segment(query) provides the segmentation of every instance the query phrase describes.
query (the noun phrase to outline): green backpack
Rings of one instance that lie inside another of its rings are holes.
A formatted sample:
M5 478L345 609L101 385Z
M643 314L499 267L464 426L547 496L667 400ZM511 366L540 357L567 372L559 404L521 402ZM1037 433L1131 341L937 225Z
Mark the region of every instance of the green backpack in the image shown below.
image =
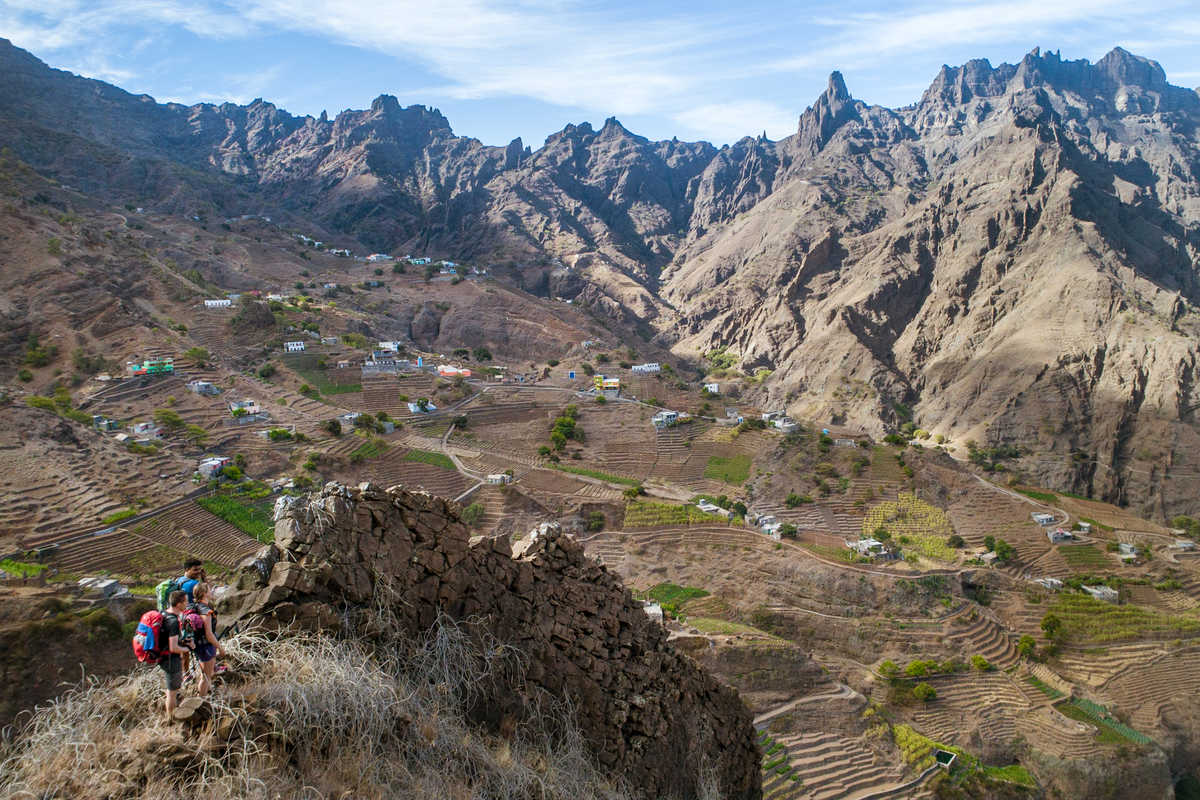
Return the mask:
M159 583L155 588L155 592L157 603L157 607L160 612L165 612L169 606L169 598L172 592L181 590L182 586L182 578L178 577L165 580Z

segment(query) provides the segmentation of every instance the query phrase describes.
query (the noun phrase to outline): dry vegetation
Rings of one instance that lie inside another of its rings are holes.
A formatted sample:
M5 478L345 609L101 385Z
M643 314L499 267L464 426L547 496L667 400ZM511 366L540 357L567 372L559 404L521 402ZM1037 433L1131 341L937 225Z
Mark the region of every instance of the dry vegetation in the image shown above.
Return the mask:
M372 651L361 643L321 635L241 633L227 643L233 679L218 691L210 720L198 728L161 722L162 680L158 669L143 668L113 682L87 682L31 715L17 737L4 741L0 772L6 776L0 797L180 797L249 798L301 797L478 798L627 798L616 777L600 774L588 758L584 744L570 722L570 708L548 702L503 734L484 733L468 716L488 681L520 682L523 662L519 653L490 639L478 627L441 621L422 641L384 641ZM371 620L378 631L389 627L378 615Z

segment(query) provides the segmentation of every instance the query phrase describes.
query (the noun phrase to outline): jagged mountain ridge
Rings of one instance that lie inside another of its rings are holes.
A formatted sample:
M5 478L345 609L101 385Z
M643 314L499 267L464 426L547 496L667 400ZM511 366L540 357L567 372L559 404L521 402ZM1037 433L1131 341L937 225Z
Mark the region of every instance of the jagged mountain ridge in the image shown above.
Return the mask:
M619 319L648 326L683 356L728 346L744 369L773 369L758 399L807 415L843 417L880 433L910 407L921 426L959 441L1016 444L1031 452L1021 467L1041 483L1139 504L1150 515L1195 509L1194 425L1200 195L1200 95L1169 84L1160 65L1117 49L1095 64L1035 50L1015 65L977 61L942 70L916 105L893 110L856 101L837 72L825 93L800 116L796 134L776 142L748 137L727 147L639 138L610 118L601 129L571 124L534 152L517 140L502 148L455 136L441 113L382 96L369 109L316 118L292 116L261 100L248 105L163 105L51 69L7 44L0 53L10 79L0 89L3 142L34 166L88 191L140 198L182 211L209 206L228 212L280 207L373 247L517 260L528 267L535 287L584 300ZM546 267L553 256L572 269Z

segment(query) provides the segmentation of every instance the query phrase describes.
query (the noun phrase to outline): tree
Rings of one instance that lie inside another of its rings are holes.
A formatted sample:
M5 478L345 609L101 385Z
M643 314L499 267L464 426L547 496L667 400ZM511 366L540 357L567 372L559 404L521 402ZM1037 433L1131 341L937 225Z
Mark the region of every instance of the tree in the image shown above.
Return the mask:
M464 508L461 516L463 521L470 526L474 527L481 521L485 511L485 507L480 502L475 502Z
M332 435L336 437L342 435L342 426L340 420L335 418L326 421L323 425L324 429Z
M197 425L192 424L188 424L185 430L185 434L188 441L194 445L201 446L206 442L208 435L207 431L203 428Z
M557 429L551 432L550 437L551 442L555 450L560 451L564 450L567 438L561 431Z
M1036 642L1032 636L1025 634L1020 637L1017 646L1018 653L1021 657L1030 658L1034 656L1036 646Z
M995 551L999 562L1007 562L1016 557L1016 551L1014 547L1001 538L995 541Z
M798 531L795 525L791 523L783 523L779 529L780 536L784 538L795 539L797 536Z
M984 537L984 545L987 551L995 551L996 541L994 536L989 535Z
M965 540L959 534L952 534L947 540L947 545L953 548L959 549L965 546Z
M193 362L200 368L206 367L211 357L209 352L206 348L199 346L195 346L184 351L184 357Z
M878 526L873 532L873 537L880 542L888 542L892 537L892 535L886 527L882 526Z
M995 668L986 658L977 654L971 657L972 666L979 671L990 671Z
M417 400L417 405L421 412L427 412L429 408L429 399L422 397Z
M931 685L925 682L921 682L914 686L912 691L913 697L922 702L927 703L937 698L937 692Z
M603 530L606 523L606 519L604 513L600 511L590 512L587 519L587 530L593 532Z
M221 469L219 474L232 482L239 482L243 477L243 472L237 465L227 465L222 468Z
M478 346L473 349L473 356L476 361L488 361L492 360L492 354L486 347Z
M185 423L178 413L170 409L160 408L155 411L153 416L157 422L170 430L184 429Z
M900 667L893 661L889 659L882 662L878 669L879 673L886 678L891 679L898 677L900 673Z
M1063 633L1063 622L1058 616L1052 613L1047 613L1042 620L1040 626L1046 637L1052 641L1058 641Z

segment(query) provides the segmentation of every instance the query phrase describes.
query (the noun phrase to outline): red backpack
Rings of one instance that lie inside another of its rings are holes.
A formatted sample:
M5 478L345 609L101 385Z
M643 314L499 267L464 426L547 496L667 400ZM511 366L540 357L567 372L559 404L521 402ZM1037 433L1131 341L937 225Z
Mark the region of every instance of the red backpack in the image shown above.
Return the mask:
M149 610L144 613L140 619L132 642L133 652L140 663L157 664L167 649L168 643L163 625L164 615L156 610Z

